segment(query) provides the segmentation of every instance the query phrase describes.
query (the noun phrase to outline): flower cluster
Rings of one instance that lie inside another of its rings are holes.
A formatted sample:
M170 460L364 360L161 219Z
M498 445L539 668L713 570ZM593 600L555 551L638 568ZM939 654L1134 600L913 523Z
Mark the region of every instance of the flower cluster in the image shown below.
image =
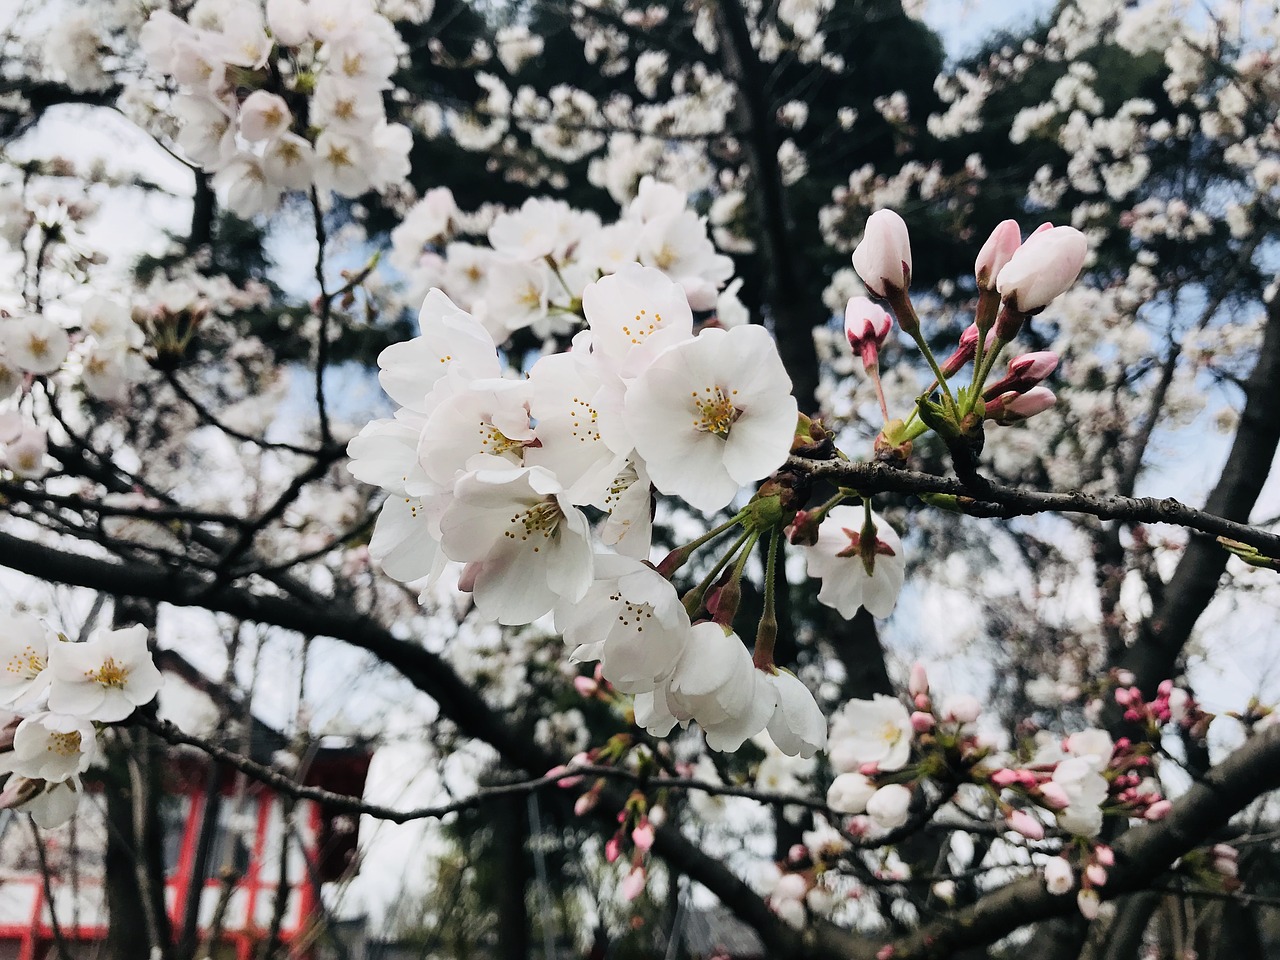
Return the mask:
M502 624L525 624L551 612L576 660L600 660L603 679L636 698L637 720L656 734L696 719L715 749L731 750L766 728L783 751L810 755L825 742L825 724L811 694L793 675L753 656L730 628L736 579L707 604L708 619L694 623L707 590L682 602L669 578L648 565L652 489L711 512L728 506L742 489L781 467L791 449L797 422L797 407L773 340L762 327L705 328L696 335L686 289L659 270L632 262L585 288L581 302L587 325L568 353L543 356L522 380L503 376L495 344L483 325L435 289L427 297L420 316L422 337L387 348L379 359L383 387L402 407L394 418L372 422L350 443L352 473L389 491L369 548L388 574L406 581L438 575L446 560L463 564L459 586L471 593L479 613ZM604 512L598 539L614 553L595 546L585 507Z
M0 796L0 807L26 810L41 827L58 826L72 816L83 790L80 777L97 756L97 725L121 721L156 695L163 681L148 648L146 629L142 625L120 630L99 630L83 643L69 643L32 616L15 612L0 619L0 704L22 712L4 731L0 755L0 771L11 774Z
M392 25L365 0L270 0L263 10L254 0L225 0L197 5L198 16L189 23L163 9L152 14L139 38L149 64L181 86L170 107L180 126L176 142L192 161L215 174L215 184L231 212L246 218L275 209L283 192L312 189L353 197L400 182L408 175L412 136L407 127L387 122L382 97L397 66L401 42Z
M716 311L725 327L745 313L732 292L720 292L734 270L731 258L717 252L704 221L687 205L686 195L676 187L645 176L637 194L617 221L604 226L596 214L576 210L561 200L530 198L517 210L498 214L487 230L488 247L449 239L460 217L447 190L432 191L407 212L405 222L392 233L396 264L410 273L416 286L438 286L482 323L496 342L503 343L515 332L529 327L540 339L576 331L585 288L601 275L610 275L633 261L658 270L681 286L693 311Z

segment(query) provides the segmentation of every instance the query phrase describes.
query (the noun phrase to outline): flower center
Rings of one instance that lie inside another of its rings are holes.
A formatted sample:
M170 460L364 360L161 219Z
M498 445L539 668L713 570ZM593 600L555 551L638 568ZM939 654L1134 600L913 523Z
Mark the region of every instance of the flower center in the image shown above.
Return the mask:
M896 725L891 722L885 722L881 730L881 737L887 745L892 746L896 744L901 738L902 732Z
M62 757L69 757L77 755L81 748L81 735L78 731L60 733L53 733L49 736L49 740L46 750Z
M107 658L96 671L85 671L85 677L105 687L112 688L123 688L127 680L129 673L128 669L111 658Z
M641 309L634 317L635 326L624 324L621 329L624 335L628 337L632 344L638 344L646 337L652 334L662 326L662 318L659 312L649 317L646 310Z
M503 534L509 540L525 542L534 539L533 552L540 552L541 547L537 542L539 538L544 541L549 539L556 533L560 521L564 515L558 503L554 499L542 500L524 511L514 514L509 521L509 528Z
M5 668L8 673L21 675L28 679L32 679L45 669L47 662L45 658L38 654L32 645L28 645L23 648L22 652L11 657L8 661Z
M693 427L700 432L712 433L723 438L728 436L732 425L743 412L734 405L733 398L738 392L737 390L727 391L721 386L703 388L701 395L696 391L691 392L696 414Z
M576 396L571 399L571 417L572 429L571 434L581 442L594 441L600 441L600 435L596 427L598 415L594 407Z
M615 592L609 599L616 603L621 603L621 608L616 618L623 626L634 630L638 633L643 632L645 621L653 618L653 608L647 603L636 604L622 597L620 593Z
M504 456L514 450L518 456L524 445L523 441L513 440L505 436L500 429L491 423L481 421L480 426L482 452L500 456Z

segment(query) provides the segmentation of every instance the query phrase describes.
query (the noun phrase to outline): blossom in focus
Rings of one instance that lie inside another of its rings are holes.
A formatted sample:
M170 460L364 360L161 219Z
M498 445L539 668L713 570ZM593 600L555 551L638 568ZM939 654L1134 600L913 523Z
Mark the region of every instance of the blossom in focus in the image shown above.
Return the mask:
M624 402L624 419L655 486L662 492L677 495L700 510L711 512L727 506L742 486L764 478L784 463L792 445L797 417L797 403L791 393L791 383L772 338L761 326L749 325L728 330L709 329L664 351L629 385Z
M573 602L563 600L556 606L555 621L575 661L600 660L603 677L624 694L651 691L673 673L689 640L690 620L673 585L648 565L632 558L600 553L595 557L595 578L584 596Z
M818 600L835 609L846 618L852 618L860 607L865 606L872 615L884 618L892 612L905 578L905 556L900 538L886 520L874 513L870 515L875 537L874 547L867 550L862 542L865 513L862 507L843 505L831 509L819 527L816 544L804 548L809 576L822 579Z
M103 722L124 720L138 707L154 699L162 684L162 676L153 661L148 647L146 627L139 625L119 630L98 630L84 643L57 642L49 648L49 667L52 676L48 703L51 711Z
M593 559L586 516L560 496L563 489L552 473L540 467L516 468L492 458L490 466L466 473L455 483L454 499L440 519L441 547L451 560L475 564L471 585L477 607L483 615L509 625L529 623L551 610L559 600L580 601L592 583Z
M764 676L776 693L777 705L765 729L782 754L808 759L827 745L827 721L809 689L793 674L783 669Z
M1021 233L1016 221L1009 219L998 224L980 250L975 262L975 278L980 289L986 290L994 289L996 280L1001 271L1021 245Z

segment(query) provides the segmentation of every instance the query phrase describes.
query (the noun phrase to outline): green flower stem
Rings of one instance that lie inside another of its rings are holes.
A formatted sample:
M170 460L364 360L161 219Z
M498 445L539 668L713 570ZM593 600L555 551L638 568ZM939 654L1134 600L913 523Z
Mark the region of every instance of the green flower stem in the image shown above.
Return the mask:
M769 671L774 667L773 655L778 626L776 616L774 583L776 574L780 535L777 529L770 532L764 586L763 611L758 627L753 653L753 663L759 669Z
M673 566L668 566L665 560L660 567L660 572L669 579L692 555L694 551L717 537L732 527L741 523L749 513L745 508L723 523L713 528L686 544L678 548L672 553L677 559Z
M682 598L682 602L692 620L703 604L706 592L743 545L750 539L752 547L759 536L759 532L744 530L738 537L730 548L718 561L702 581Z
M928 363L944 396L947 406L957 421L960 419L959 408L937 361L922 334L917 330L911 335Z

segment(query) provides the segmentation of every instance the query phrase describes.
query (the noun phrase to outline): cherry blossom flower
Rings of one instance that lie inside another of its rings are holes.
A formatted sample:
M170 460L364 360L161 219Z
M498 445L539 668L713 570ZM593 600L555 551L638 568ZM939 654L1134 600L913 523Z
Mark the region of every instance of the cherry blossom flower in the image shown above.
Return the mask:
M852 815L865 813L867 803L875 793L877 789L865 775L855 772L846 772L838 775L832 782L827 794L827 806L837 812Z
M123 721L137 707L149 702L160 689L162 678L152 659L147 643L147 629L141 625L118 630L98 630L84 643L58 642L49 649L49 666L52 676L49 692L49 708L53 711L103 722Z
M0 809L11 808L29 814L36 825L43 829L50 829L60 826L69 821L76 811L83 788L78 776L59 781L50 781L13 775L9 780L0 794Z
M852 618L863 605L873 616L886 617L892 612L905 578L905 556L900 538L887 521L872 511L870 516L875 538L874 548L867 550L862 542L866 517L865 508L843 505L831 509L819 527L816 544L804 548L809 575L823 580L817 600L835 609L846 618Z
M0 762L18 775L55 782L65 780L86 770L97 752L96 732L90 722L82 718L49 713L38 713L26 718L19 724L14 736L12 753L3 757Z
M1049 859L1046 863L1044 869L1044 874L1047 891L1051 894L1059 896L1067 893L1074 887L1075 881L1074 874L1069 862L1065 858L1058 856Z
M777 705L765 729L782 754L808 759L827 745L827 721L809 689L794 674L777 668L773 673L765 673L766 681L775 689Z
M866 813L876 825L885 830L895 829L905 824L909 818L909 812L912 794L907 786L900 784L887 784L878 789L867 801Z
M49 628L33 617L19 612L0 616L0 705L18 705L33 702L47 687L52 676L47 669L49 644L54 638Z
M627 557L599 553L595 558L595 578L585 595L576 602L562 601L556 608L554 622L572 651L571 660L600 660L603 677L624 694L651 691L674 672L690 638L689 618L673 585L648 565Z
M440 519L441 543L446 555L455 561L476 563L472 587L476 605L482 614L507 625L527 623L550 611L560 599L578 603L586 594L592 584L593 560L586 517L561 496L563 488L553 474L541 467L515 468L494 458L486 467L461 475L454 488L455 499Z
M678 496L707 513L725 507L743 486L765 477L784 463L793 441L797 412L790 381L771 337L762 327L751 325L728 330L710 329L665 351L629 386L624 403L624 417L656 488Z
M910 758L913 730L910 715L906 707L895 698L878 694L871 700L851 699L832 720L830 756L832 767L839 772L856 772L868 764L884 771L895 771L905 766Z
M996 277L1021 245L1021 233L1016 220L1009 219L998 224L980 250L975 262L975 277L980 288L986 290L994 289Z
M705 732L708 748L725 752L737 750L746 740L764 730L774 714L777 703L777 692L764 673L755 668L751 656L737 634L714 622L701 622L691 628L688 644L672 676L653 692L637 695L635 705L636 722L655 735L664 736L679 722L697 721Z

